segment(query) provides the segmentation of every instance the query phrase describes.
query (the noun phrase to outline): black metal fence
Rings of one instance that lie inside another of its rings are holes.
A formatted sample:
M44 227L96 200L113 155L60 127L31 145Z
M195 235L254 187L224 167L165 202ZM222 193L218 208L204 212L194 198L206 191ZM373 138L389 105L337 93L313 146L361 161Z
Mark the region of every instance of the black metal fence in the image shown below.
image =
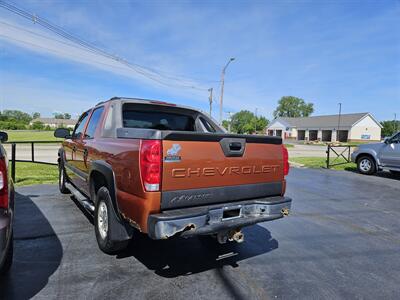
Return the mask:
M327 153L326 166L328 169L334 166L340 165L347 164L351 162L351 148L356 146L352 145L328 145L326 153Z
M15 182L16 166L16 162L28 162L42 164L53 165L57 165L57 163L48 162L44 161L36 160L35 157L35 144L59 144L63 142L61 141L17 141L15 142L6 142L3 144L11 144L11 160L10 158L11 166L11 176L13 181ZM16 155L17 147L18 144L30 144L31 146L31 159L16 159Z

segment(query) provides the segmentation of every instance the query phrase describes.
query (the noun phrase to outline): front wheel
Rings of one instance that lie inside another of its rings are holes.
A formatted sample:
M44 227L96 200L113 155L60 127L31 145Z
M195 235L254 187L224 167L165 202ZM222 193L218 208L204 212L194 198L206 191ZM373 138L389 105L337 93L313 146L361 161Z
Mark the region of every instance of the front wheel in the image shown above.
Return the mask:
M376 167L375 162L373 158L369 156L363 156L358 159L357 164L358 171L363 174L370 175L374 174L376 171Z
M104 253L109 254L115 254L121 251L127 247L129 240L119 241L114 241L110 238L110 234L112 224L110 221L110 214L112 213L111 198L108 189L105 187L101 187L97 193L97 199L95 207L94 219L95 227L95 231L97 242L99 247Z

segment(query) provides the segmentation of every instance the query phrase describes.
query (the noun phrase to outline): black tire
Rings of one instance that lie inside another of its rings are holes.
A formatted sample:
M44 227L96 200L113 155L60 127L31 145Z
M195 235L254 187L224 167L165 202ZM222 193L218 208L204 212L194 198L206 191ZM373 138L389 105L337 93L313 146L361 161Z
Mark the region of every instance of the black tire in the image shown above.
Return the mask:
M115 241L111 240L109 234L112 224L110 221L109 214L113 212L113 208L111 202L111 197L109 191L106 187L101 187L97 192L94 216L95 233L97 241L99 247L104 253L112 255L122 251L128 246L130 240L120 241Z
M11 267L13 259L13 233L11 233L11 239L9 243L8 248L6 251L5 258L3 263L0 269L0 276L4 276L8 272Z
M357 168L358 170L361 174L370 175L374 174L376 171L376 165L374 159L370 156L361 156L357 161Z
M400 177L400 171L390 170L391 174L393 174L395 176Z
M71 192L66 188L67 176L65 170L62 164L59 164L59 189L62 194L68 194Z

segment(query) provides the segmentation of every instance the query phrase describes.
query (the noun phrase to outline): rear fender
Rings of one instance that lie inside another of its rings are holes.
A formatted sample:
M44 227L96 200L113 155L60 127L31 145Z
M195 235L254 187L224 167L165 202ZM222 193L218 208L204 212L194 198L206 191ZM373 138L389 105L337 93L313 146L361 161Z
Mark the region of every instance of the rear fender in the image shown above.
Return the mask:
M124 221L121 216L118 205L116 193L116 185L115 176L113 171L111 165L104 161L98 160L91 162L91 168L89 174L89 183L92 179L93 172L96 171L102 174L106 180L106 184L110 194L111 200L112 211L109 216L111 224L113 229L110 233L110 238L115 241L120 241L127 240L131 238L133 233L133 229L128 225Z

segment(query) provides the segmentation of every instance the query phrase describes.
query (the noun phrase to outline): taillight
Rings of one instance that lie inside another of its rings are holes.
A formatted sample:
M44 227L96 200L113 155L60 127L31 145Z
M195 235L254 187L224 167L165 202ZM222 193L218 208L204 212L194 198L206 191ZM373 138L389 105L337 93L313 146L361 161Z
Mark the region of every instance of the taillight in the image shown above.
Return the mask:
M284 176L288 175L289 171L289 157L287 148L283 145L282 144L283 160L283 170Z
M9 201L8 196L8 188L7 169L6 162L4 158L1 158L0 161L0 208L8 208Z
M161 179L162 145L160 140L142 140L140 147L140 167L141 179L144 187L146 191L160 191Z

